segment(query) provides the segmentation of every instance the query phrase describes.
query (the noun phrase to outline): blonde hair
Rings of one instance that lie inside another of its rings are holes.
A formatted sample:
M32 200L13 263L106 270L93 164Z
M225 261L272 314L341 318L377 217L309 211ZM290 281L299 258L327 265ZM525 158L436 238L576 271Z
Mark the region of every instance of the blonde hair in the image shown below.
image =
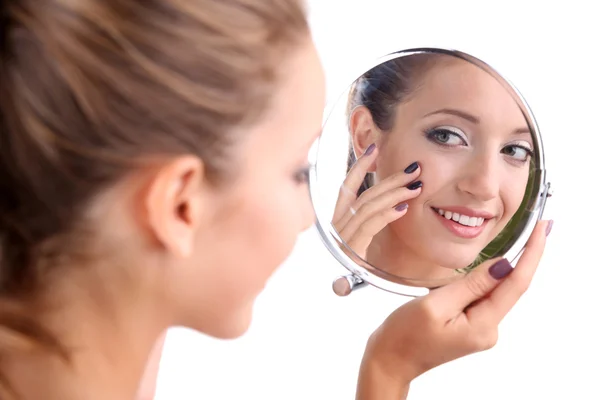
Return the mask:
M233 128L253 124L268 107L278 80L281 58L309 35L303 1L299 0L156 0L123 1L113 0L0 0L0 359L11 338L18 342L52 349L67 357L59 342L28 316L24 306L43 286L46 272L57 269L60 258L85 256L85 250L71 241L91 236L82 220L88 203L105 188L120 180L148 156L190 154L201 156L211 180L218 182L236 173L230 150L236 140ZM0 372L0 394L8 391L8 384Z

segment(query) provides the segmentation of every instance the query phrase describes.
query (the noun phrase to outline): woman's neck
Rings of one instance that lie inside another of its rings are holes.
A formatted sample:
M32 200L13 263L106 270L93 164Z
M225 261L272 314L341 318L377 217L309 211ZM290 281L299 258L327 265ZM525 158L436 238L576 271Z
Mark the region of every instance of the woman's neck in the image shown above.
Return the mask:
M47 312L40 320L45 328L55 335L68 352L71 360L67 364L56 354L48 352L15 353L2 364L2 370L6 374L11 385L23 400L35 399L58 400L84 399L89 400L134 400L149 356L156 341L169 325L161 316L165 315L159 304L152 304L145 299L151 298L135 291L127 291L97 287L93 281L86 284L72 285L61 291L53 290L54 295L60 296L59 306L52 312Z

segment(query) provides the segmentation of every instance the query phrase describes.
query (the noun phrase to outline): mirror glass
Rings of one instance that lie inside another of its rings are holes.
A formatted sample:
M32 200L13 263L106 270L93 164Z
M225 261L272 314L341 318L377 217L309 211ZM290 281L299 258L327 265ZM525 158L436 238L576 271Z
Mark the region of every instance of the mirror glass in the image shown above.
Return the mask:
M515 87L484 62L462 52L437 49L413 49L388 55L351 83L332 106L326 118L322 134L314 149L314 168L311 178L311 191L321 234L328 247L351 272L369 282L373 277L409 287L439 287L464 275L487 259L500 256L517 257L541 214L548 187L545 181L541 138L531 112Z

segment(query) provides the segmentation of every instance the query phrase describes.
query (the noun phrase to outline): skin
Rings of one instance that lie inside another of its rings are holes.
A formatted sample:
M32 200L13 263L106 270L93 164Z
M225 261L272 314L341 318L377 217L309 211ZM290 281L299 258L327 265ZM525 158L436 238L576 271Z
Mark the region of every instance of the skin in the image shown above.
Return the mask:
M407 399L411 381L430 369L458 358L493 347L498 339L498 325L528 288L542 256L547 237L552 227L552 221L541 221L537 225L515 269L506 270L501 277L491 273L498 259L488 260L473 272L452 283L431 291L429 295L413 300L393 312L369 338L360 368L356 396L356 400L390 400ZM368 231L364 224L354 224L350 223L356 216L347 211L353 203L358 210L365 209L369 198L377 198L380 206L387 201L388 207L398 197L415 198L421 191L408 191L404 186L419 176L420 169L411 174L398 173L368 191L367 196L359 200L350 195L361 183L365 173L373 164L378 152L377 148L369 155L362 155L345 182L350 191L341 190L335 217L348 231ZM148 366L149 373L141 387L154 388L156 366L163 343L160 340ZM381 223L399 218L407 213L385 210L367 220L377 220ZM152 398L151 388L140 398L148 399ZM357 240L362 240L360 234L356 234ZM367 217L369 212L360 214Z
M375 172L375 186L395 178L397 184L405 184L419 180L423 182L423 188L409 195L399 193L390 206L406 202L409 210L391 221L375 233L366 250L366 258L374 265L400 276L418 279L440 279L455 276L454 270L468 266L487 245L499 234L519 208L525 192L529 173L530 152L535 148L525 119L518 105L499 82L480 68L465 61L450 58L430 68L416 90L405 102L397 105L393 127L389 132L380 132L366 107L358 107L352 114L350 124L356 152L363 155L368 145L375 143L379 152L370 155L371 162L367 171ZM461 206L491 214L482 233L477 238L462 238L449 231L431 208ZM413 174L403 174L403 170L416 160L421 167Z
M242 132L232 162L236 174L231 182L216 187L205 175L202 160L190 155L159 161L135 173L100 196L88 213L97 226L99 247L113 251L102 252L102 262L82 268L65 265L43 298L56 300L61 306L53 312L39 316L65 343L74 348L72 367L65 366L54 357L45 353L37 353L12 359L6 370L19 393L26 399L131 399L135 396L149 356L158 338L168 327L178 325L186 326L219 338L236 338L246 331L251 321L253 303L271 275L290 253L300 232L312 225L314 216L304 175L309 148L319 132L324 108L324 74L313 43L309 39L287 59L279 90L262 121Z
M357 400L389 400L406 399L411 381L429 370L456 359L494 347L498 340L498 325L529 287L544 251L546 239L552 228L552 221L542 221L537 224L517 265L500 278L492 276L492 271L499 259L488 260L471 273L456 281L438 289L432 290L430 294L416 299L395 310L370 337L362 360L357 391Z
M71 365L65 365L54 356L42 351L33 351L2 359L9 380L23 399L69 400L74 399L132 399L136 394L150 398L153 385L139 384L145 370L154 378L159 357L152 349L159 353L165 329L179 324L219 338L234 338L247 331L254 301L278 265L289 255L298 234L313 223L314 218L302 172L309 148L320 129L324 98L323 72L311 40L282 62L285 72L271 110L238 143L237 156L231 160L239 174L228 185L216 186L205 176L202 160L189 156L158 160L99 195L88 216L97 233L96 243L100 259L95 265L64 266L56 276L48 277L47 291L40 294L40 301L55 308L37 317L71 349ZM498 323L527 288L542 254L548 225L543 221L537 227L514 272L497 281L482 269L425 297L413 301L395 311L370 338L361 368L356 398L375 400L405 397L411 380L430 368L492 345Z
M152 400L155 396L157 380L159 373L161 360L166 338L166 332L157 340L148 360L147 365L135 398L137 400Z

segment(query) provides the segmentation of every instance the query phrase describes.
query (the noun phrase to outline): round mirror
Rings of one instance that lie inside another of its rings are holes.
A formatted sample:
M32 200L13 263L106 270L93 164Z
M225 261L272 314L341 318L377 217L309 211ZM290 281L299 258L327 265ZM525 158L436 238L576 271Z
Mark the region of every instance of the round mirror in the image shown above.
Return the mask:
M385 56L350 84L329 109L321 135L311 151L310 189L320 235L329 250L350 273L335 280L332 289L339 295L348 295L354 288L369 284L398 294L420 296L467 274L487 259L502 256L513 262L517 260L537 220L541 218L550 187L546 177L542 139L531 110L514 86L483 61L462 52L442 49L423 48L401 51Z

